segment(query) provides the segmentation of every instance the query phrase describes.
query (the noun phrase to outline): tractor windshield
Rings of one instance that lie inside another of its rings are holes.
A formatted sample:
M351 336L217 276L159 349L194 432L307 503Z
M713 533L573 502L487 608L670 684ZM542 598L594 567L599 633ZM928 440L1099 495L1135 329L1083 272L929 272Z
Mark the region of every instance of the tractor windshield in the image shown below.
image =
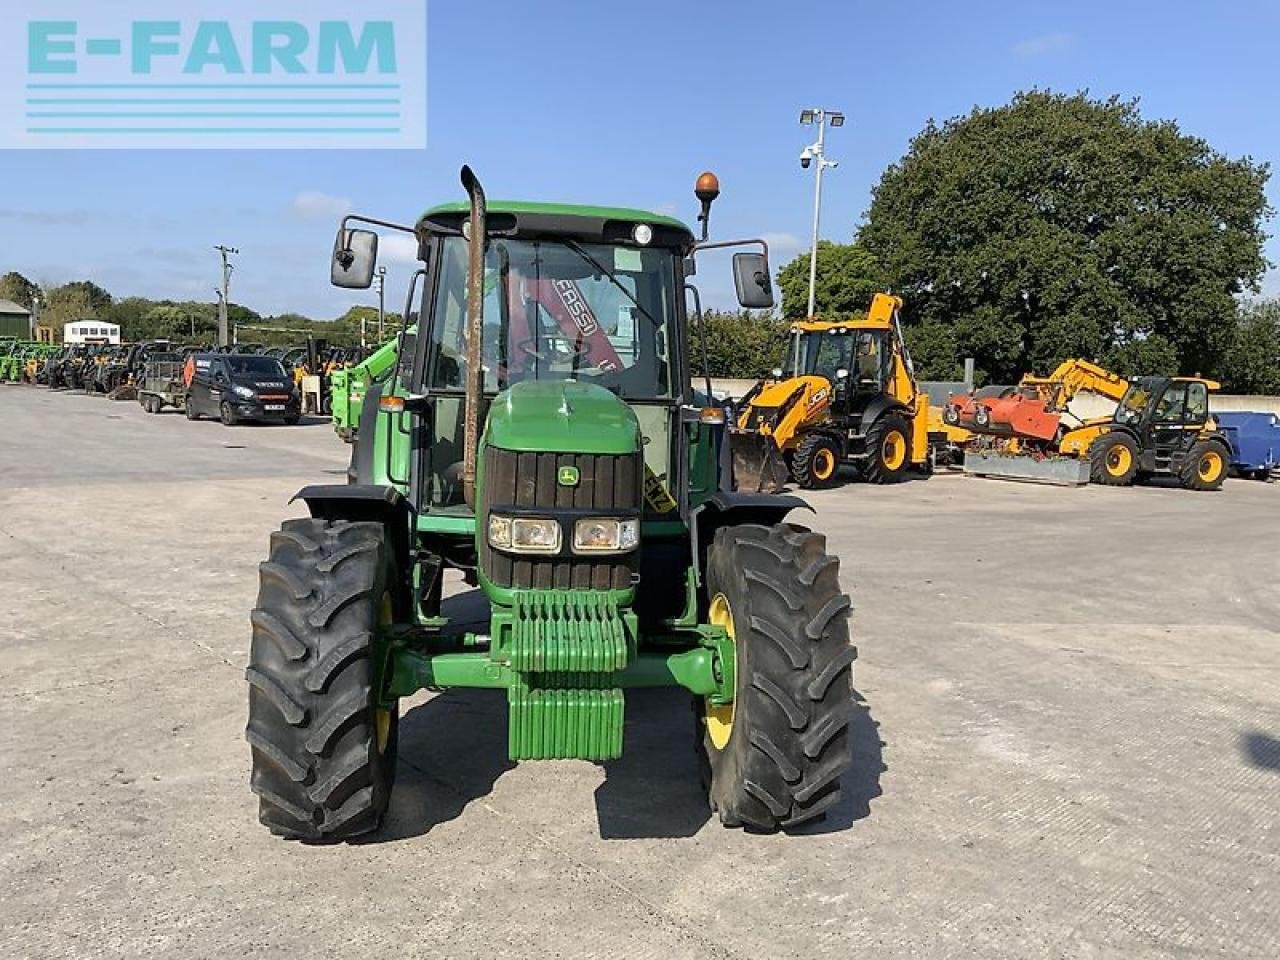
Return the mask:
M558 241L534 241L493 238L486 255L483 362L485 392L492 393L523 380L577 380L598 384L629 400L670 398L673 387L671 337L675 306L675 251L658 248L640 248ZM442 242L431 328L430 387L437 390L463 390L465 380L468 242L454 236Z

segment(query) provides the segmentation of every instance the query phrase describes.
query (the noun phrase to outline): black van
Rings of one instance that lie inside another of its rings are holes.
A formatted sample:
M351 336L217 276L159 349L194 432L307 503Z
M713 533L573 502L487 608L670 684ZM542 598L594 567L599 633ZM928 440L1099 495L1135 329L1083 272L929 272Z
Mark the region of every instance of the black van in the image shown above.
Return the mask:
M231 426L242 420L277 421L293 424L299 422L301 409L300 393L279 360L267 356L197 353L188 358L189 383L185 406L186 417L192 421L206 415L217 417L226 425Z

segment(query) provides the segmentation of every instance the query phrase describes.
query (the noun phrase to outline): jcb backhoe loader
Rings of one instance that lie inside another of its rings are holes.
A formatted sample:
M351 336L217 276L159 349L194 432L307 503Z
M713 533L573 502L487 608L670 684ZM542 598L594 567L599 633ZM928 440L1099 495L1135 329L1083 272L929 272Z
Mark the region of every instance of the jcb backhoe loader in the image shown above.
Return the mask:
M864 479L877 484L903 480L909 468L929 463L929 398L918 388L899 324L900 297L876 293L865 320L842 322L801 321L791 327L785 380L781 368L743 397L736 428L730 434L738 489L777 493L791 474L802 488L820 488L834 484L840 463L857 466Z

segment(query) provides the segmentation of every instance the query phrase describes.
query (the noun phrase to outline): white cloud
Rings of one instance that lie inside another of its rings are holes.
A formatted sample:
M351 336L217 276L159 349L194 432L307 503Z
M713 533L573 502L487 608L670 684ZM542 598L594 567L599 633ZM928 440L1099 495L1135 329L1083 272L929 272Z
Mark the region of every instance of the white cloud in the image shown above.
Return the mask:
M353 206L350 199L331 196L317 191L303 191L295 196L291 204L291 209L294 215L304 220L332 220L342 217L351 211Z
M1063 52L1073 47L1075 43L1074 35L1060 32L1023 39L1012 47L1014 55L1021 59L1032 59L1056 53Z
M807 243L794 235L786 232L768 232L761 236L769 246L771 258L778 261L784 258L789 259L802 250L807 248Z
M1262 282L1262 291L1264 295L1271 296L1280 295L1280 268L1273 267L1265 273Z
M415 237L405 234L396 233L383 235L380 239L379 246L379 259L391 264L414 265L418 264L418 243Z

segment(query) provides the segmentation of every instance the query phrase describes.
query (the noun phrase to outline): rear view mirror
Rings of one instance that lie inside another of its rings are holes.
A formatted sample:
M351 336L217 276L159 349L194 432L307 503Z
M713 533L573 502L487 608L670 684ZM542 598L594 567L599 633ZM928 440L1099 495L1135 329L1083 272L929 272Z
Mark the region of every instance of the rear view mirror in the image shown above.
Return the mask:
M775 304L770 277L767 256L761 253L740 252L733 255L733 272L738 301L744 309L771 309Z
M377 259L378 235L371 231L340 228L335 241L331 270L331 283L335 286L348 289L368 289L372 284Z

